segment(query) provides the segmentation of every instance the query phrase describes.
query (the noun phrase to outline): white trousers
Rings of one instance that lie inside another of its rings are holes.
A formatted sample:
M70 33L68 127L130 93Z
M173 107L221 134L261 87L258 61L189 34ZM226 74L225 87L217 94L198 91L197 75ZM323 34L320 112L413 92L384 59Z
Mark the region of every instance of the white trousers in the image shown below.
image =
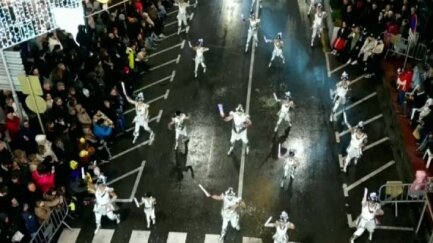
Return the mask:
M145 131L146 131L152 134L153 133L152 129L148 126L148 120L141 116L136 116L133 121L135 124L135 126L133 134L134 137L138 137L139 135L140 127L143 127Z
M375 219L369 220L367 220L359 216L356 221L357 221L357 228L355 232L354 231L354 235L359 236L361 236L364 232L366 230L370 232L371 233L373 233L376 227L376 224Z
M258 32L257 30L253 30L250 28L249 27L248 33L246 45L246 49L248 48L252 38L254 39L254 44L257 45L258 43Z
M145 207L144 212L146 216L146 220L148 227L151 223L152 220L154 224L156 219L155 214L155 209L153 208L146 208Z
M287 234L278 234L276 233L273 235L274 243L288 243L288 242L289 236L288 238Z
M179 138L180 136L184 136L187 140L188 138L187 132L185 127L182 129L176 129L175 132L175 148L177 148L179 144Z
M315 36L320 36L320 33L321 35L323 29L322 25L314 24L313 23L312 30L313 28L312 35L311 43L313 43L315 38L317 37Z
M94 210L96 224L98 227L101 223L101 220L102 216L106 216L111 220L117 220L119 216L115 214L114 215L113 208L114 208L111 204L109 205L104 206L102 205L95 205Z
M281 122L285 121L289 123L291 123L291 119L290 114L289 112L279 112L278 115L278 120L276 126L277 128L281 123Z
M102 216L106 216L111 220L116 220L118 216L119 215L114 214L111 210L111 212L109 212L105 215L101 214L97 212L95 212L95 214L96 224L99 225L101 224L101 220Z
M204 62L204 58L202 57L196 57L195 60L195 67L194 71L197 76L197 74L199 66L200 64L205 71L206 67L206 66Z
M234 143L239 140L241 140L244 144L248 144L247 131L246 129L239 133L237 133L232 129L230 141L231 146L234 146Z
M284 58L282 49L274 48L273 53L272 51L272 56L270 62L272 62L275 58L276 57L282 58L280 59L284 62L283 63L285 62L285 58Z
M332 110L334 114L340 106L344 106L344 105L346 101L345 97L338 96L336 95L334 99L334 105Z
M181 135L187 137L188 137L187 132L185 127L182 129L176 129L175 132L175 140L178 141L178 140Z
M361 157L362 153L361 149L359 147L355 147L350 145L349 146L347 149L347 155L345 159L346 164L347 164L353 159L359 159Z
M235 213L230 214L226 214L222 213L222 220L223 218L222 227L221 236L225 236L227 229L228 224L230 223L232 227L238 230L240 229L239 224L239 214Z
M292 165L285 165L284 168L284 178L288 177L289 176L294 176L295 174L296 167Z
M184 26L187 26L187 15L185 14L179 14L177 15L178 23L178 27L180 30L182 26L182 22Z

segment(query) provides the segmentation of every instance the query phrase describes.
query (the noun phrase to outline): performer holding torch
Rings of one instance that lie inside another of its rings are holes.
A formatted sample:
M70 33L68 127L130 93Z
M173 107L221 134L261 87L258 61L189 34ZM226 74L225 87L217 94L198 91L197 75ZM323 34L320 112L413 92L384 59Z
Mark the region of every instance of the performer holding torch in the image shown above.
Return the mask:
M218 104L218 108L221 116L225 122L229 122L233 120L233 124L232 129L230 141L230 146L229 150L227 154L229 155L233 152L235 142L239 140L243 140L242 141L246 147L246 154L250 153L249 152L249 147L247 135L247 128L252 125L249 115L245 113L243 108L240 103L234 111L230 111L228 116L225 116L222 104Z

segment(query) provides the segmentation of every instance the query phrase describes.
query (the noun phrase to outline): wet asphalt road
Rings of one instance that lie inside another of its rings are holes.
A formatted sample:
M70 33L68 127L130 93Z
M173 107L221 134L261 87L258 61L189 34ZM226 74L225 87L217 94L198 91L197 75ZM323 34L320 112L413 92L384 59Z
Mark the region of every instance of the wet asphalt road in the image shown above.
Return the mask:
M286 210L297 229L290 233L290 240L297 242L338 243L348 242L353 230L348 225L347 214L354 219L360 211L359 204L364 186L375 190L387 180L397 180L403 176L397 166L404 161L395 156L398 146L395 141L399 136L393 136L385 92L380 79L361 79L351 86L349 105L375 92L375 96L348 110L347 115L352 124L382 114L379 118L366 126L370 143L388 137L386 141L368 150L356 167L350 167L346 176L339 169L338 154L345 155L345 149L349 141L349 135L342 136L340 143L336 143L335 133L347 129L341 125L341 119L333 124L329 123L329 114L332 107L329 93L343 70L336 71L329 77L325 56L319 42L314 49L309 48L310 23L305 14L305 3L292 0L265 0L259 16L262 22L259 32L259 43L255 51L252 73L250 114L253 125L248 131L251 150L244 163L242 196L247 206L241 213L241 231L237 232L230 227L225 242L240 242L245 236L260 238L265 242L272 242L273 229L264 228L263 224L269 216L277 217L282 210ZM220 215L221 202L206 198L198 186L199 182L212 193L219 194L231 186L238 191L241 168L241 145L237 144L235 151L231 157L226 155L229 145L231 124L223 122L217 111L217 104L223 103L226 111L234 109L237 104L246 104L251 58L251 51L244 53L248 24L241 21L241 14L248 16L251 1L231 0L202 0L197 8L189 9L195 14L189 35L171 36L159 44L158 51L189 40L194 43L198 38L204 38L204 45L211 50L204 55L208 73L199 72L199 77L194 79L192 59L195 53L186 44L184 48L175 48L150 58L150 63L154 66L176 59L180 54L180 63L174 62L147 74L135 84L137 89L169 76L176 70L173 82L165 81L143 90L146 101L164 95L169 90L168 97L151 102L150 117L155 117L162 111L161 120L150 123L156 134L156 139L152 146L143 145L115 159L102 167L111 180L140 166L142 160L146 161L142 176L138 179L136 197L150 191L157 199L157 225L151 229L150 242L166 242L168 232L188 232L187 243L203 242L206 234L219 234L222 221ZM133 203L121 203L122 223L117 226L107 220L103 221L103 228L116 228L111 242L128 242L132 230L144 230L146 225L143 212L137 209ZM191 136L187 157L173 152L174 132L166 129L171 116L177 109L191 115L191 122L187 125ZM278 142L287 148L294 148L301 162L294 180L284 189L279 188L279 180L282 174L283 161L277 159ZM276 92L280 96L287 90L291 91L296 107L292 113L293 125L290 130L285 123L277 134L273 132L279 107L274 101L272 93ZM263 42L263 35L273 36L281 31L285 42L284 53L287 61L284 66L277 57L271 69L267 67L274 46ZM411 232L377 230L374 242L416 242ZM94 216L87 208L75 227L82 227L78 242L91 242L94 228ZM342 183L351 184L391 160L397 161L392 166L350 191L346 198L343 193ZM121 199L129 198L137 176L136 173L112 184ZM131 145L132 135L119 137L111 152L115 155L147 140L148 134L142 131L142 136L135 145ZM402 224L413 226L411 221L405 220L404 212L397 221L389 207L389 214L383 220L390 225ZM362 75L358 67L346 67L347 71L353 79ZM328 54L330 70L341 66ZM165 28L166 35L176 32L176 23ZM187 171L182 170L187 166L192 166L194 177ZM174 22L176 14L171 14L166 23ZM126 115L130 122L134 117L132 112ZM368 242L365 236L356 242Z

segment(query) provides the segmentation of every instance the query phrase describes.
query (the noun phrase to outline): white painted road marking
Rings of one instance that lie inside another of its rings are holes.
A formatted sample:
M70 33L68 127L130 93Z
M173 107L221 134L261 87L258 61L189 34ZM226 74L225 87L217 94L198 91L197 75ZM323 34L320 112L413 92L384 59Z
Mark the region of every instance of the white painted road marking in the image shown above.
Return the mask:
M381 139L376 141L373 143L368 144L363 150L363 152L364 152L384 142L390 139L388 138L390 137L385 137Z
M343 168L344 167L343 156L340 154L338 154L338 157L340 168Z
M206 234L205 237L205 239L204 243L220 243L219 239L220 235L212 234Z
M164 27L168 27L177 23L178 23L178 20L177 20L170 22L164 25Z
M110 185L126 177L128 177L128 176L137 172L141 169L141 166L137 167L137 168L130 171L114 179L109 181L107 184L108 185Z
M336 143L340 143L340 136L338 132L336 130L335 133Z
M65 243L75 243L77 240L78 236L80 232L80 229L78 228L72 228L72 230L70 230L66 228L65 227L61 234L59 238L58 242Z
M375 92L374 92L369 95L359 100L348 106L346 106L345 110L348 110L361 103L367 100L376 95L378 94ZM343 111L343 109L341 110L337 112L336 112L335 116L341 115Z
M153 71L162 67L169 65L173 63L177 63L175 64L179 63L181 55L179 54L177 57L177 58L171 60L161 64L153 67L148 70Z
M180 47L180 49L183 49L185 45L185 40L183 40L183 41L179 43L162 50L159 51L151 54L150 56L149 54L149 58L151 58L158 55L163 53L169 51L178 47Z
M170 80L171 83L173 79L175 74L175 71L172 71L172 74L161 79L152 83L137 89L137 90L134 91L134 94L140 93L139 92L151 87L155 85L159 84L168 80Z
M331 70L329 74L331 75L333 73L337 71L342 69L348 65L347 63L345 64L344 64L338 67L333 70Z
M412 227L405 227L393 226L389 226L379 225L375 227L377 228L375 229L390 230L407 231L414 231L414 228Z
M132 147L131 147L128 149L121 152L120 153L113 156L112 156L111 160L113 160L124 155L125 154L126 154L138 148L148 144L149 142L149 140L145 141Z
M140 171L139 169L138 174L135 181L130 197L131 202L135 196L138 186L139 182L140 182L141 178L146 162L144 159L141 164Z
M177 9L172 11L168 13L167 12L167 16L173 15L174 14L178 12L180 10Z
M251 59L250 63L249 74L247 91L246 104L245 113L249 115L250 107L251 93L252 83L252 79L254 67L255 55L255 45L252 45ZM243 185L245 166L245 157L246 147L243 143L241 158L239 175L238 190L238 196L242 198L243 189ZM261 4L256 4L255 16L259 16L259 5ZM247 130L246 133L248 132Z
M332 77L331 76L330 69L330 64L329 59L328 52L326 52L323 48L323 54L324 52L326 62L327 74L328 78Z
M186 242L187 233L179 232L169 232L168 239L167 238L167 243L182 243Z
M175 36L179 35L178 34L177 30L176 32L173 33L166 36L165 38L169 38ZM185 26L187 27L183 29L181 29L180 33L185 32L188 27L189 29L189 26Z
M353 183L348 186L346 186L344 190L348 193L351 190L357 186L368 180L396 163L392 160L375 170L363 177L359 179Z
M366 125L382 117L384 115L380 114L378 115L373 117L365 121L364 120L364 125ZM349 133L351 131L348 129L344 131L343 131L338 134L339 137L344 136L344 135Z
M150 231L144 230L133 230L130 238L129 243L147 243L149 239L150 235Z
M351 229L352 228L356 227L356 225L354 221L352 220L352 216L351 214L347 214L347 217L348 225Z
M366 75L362 74L364 75L362 75L351 81L350 81L349 85L352 85L360 80L363 80L361 79L365 78Z
M114 230L112 229L101 229L96 233L93 238L92 243L106 243L111 242L112 236L113 238Z
M258 238L250 237L243 237L242 239L242 243L262 243L262 239Z

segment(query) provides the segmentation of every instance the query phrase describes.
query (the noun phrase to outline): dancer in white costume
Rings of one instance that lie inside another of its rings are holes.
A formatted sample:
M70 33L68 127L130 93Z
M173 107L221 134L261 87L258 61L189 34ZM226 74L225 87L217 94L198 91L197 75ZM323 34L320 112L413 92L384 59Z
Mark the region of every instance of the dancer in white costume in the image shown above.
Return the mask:
M312 29L311 47L314 47L314 43L316 36L319 38L321 37L321 34L323 30L323 20L326 16L326 12L322 10L322 5L319 3L316 8L316 13L315 13L312 27L313 31Z
M239 104L236 109L235 112L231 111L230 110L229 116L225 117L224 118L224 114L222 114L224 121L228 122L233 120L233 124L232 129L230 141L230 146L229 150L227 154L229 155L232 153L236 141L241 140L246 146L246 154L250 153L249 152L249 147L247 135L247 128L252 125L252 123L249 117L249 115L244 113L244 110L241 104Z
M295 105L292 99L291 94L288 90L285 94L284 99L278 99L278 98L274 92L274 98L276 101L281 103L281 107L278 113L277 112L278 118L278 120L274 129L274 132L277 132L282 121L287 121L290 127L292 126L290 114L290 110L295 107Z
M236 196L235 192L234 192L232 187L229 187L228 190L220 195L212 195L211 198L215 200L223 201L223 206L221 210L221 215L223 220L222 225L222 229L220 237L220 242L222 242L226 234L227 228L229 221L233 228L239 231L240 230L239 221L239 216L238 209L241 207L245 207L245 205L241 198Z
M155 224L156 222L155 211L156 199L153 197L148 193L146 193L141 199L141 203L140 201L139 205L144 205L144 212L146 216L147 228L150 228L150 223Z
M144 97L142 92L141 92L137 95L136 100L132 100L126 93L126 90L123 82L122 81L122 86L124 94L126 98L129 103L135 106L136 115L134 119L133 118L133 123L135 123L135 126L133 134L134 138L132 143L135 143L139 135L140 127L143 127L146 131L150 133L149 144L153 144L152 143L154 139L154 133L150 127L148 126L149 118L149 108L150 106L144 102Z
M368 189L366 187L364 190L364 195L361 204L362 207L361 212L356 221L356 226L357 228L350 239L351 243L354 243L355 239L362 235L366 229L369 233L369 241L372 241L374 231L376 227L377 222L376 221L376 216L384 215L384 211L381 208L377 194L373 192L369 194L368 199L367 197L368 193Z
M192 48L196 53L196 55L194 59L195 62L194 75L195 73L194 77L197 78L198 73L197 75L199 65L201 65L203 69L203 73L206 73L206 68L207 68L204 62L204 52L210 51L209 50L209 48L205 47L203 47L203 39L198 39L197 45L195 46L192 45L191 42L188 42L191 49Z
M289 221L289 217L287 213L288 212L282 211L281 216L280 214L280 219L275 221L275 223L269 223L272 218L272 217L266 222L264 226L267 227L275 227L276 231L274 235L272 236L274 240L274 243L288 243L289 237L287 233L289 229L293 230L295 229L295 225Z
M289 149L283 156L281 153L281 147L279 144L278 158L280 159L284 159L284 165L283 170L284 168L283 176L281 180L280 187L283 188L288 177L289 177L294 180L296 168L298 167L300 163L298 159L296 158L295 157L295 151L291 149Z
M187 8L192 6L196 6L197 5L197 1L196 3L191 5L189 2L189 0L179 0L174 3L174 6L178 6L179 10L178 11L177 20L178 18L178 35L181 33L182 23L186 28L185 32L188 33L189 31L189 27L187 23L187 18L192 19L193 15L187 16Z
M354 164L356 165L359 158L361 157L362 153L364 147L367 142L367 135L364 130L364 125L362 121L360 121L356 127L352 127L347 121L346 113L344 112L343 111L344 120L351 133L351 138L349 146L347 148L347 154L345 158L343 170L346 174L347 170L347 167L352 159L354 159Z
M95 198L96 198L93 212L94 211L96 222L96 229L94 233L96 234L99 230L101 226L101 220L102 216L107 216L111 220L115 220L119 225L120 221L120 214L114 214L115 207L113 202L117 199L117 195L114 192L113 188L108 187L104 184L97 184L95 191Z
M256 18L257 17L253 14L255 13L251 13L249 18L247 19L245 19L242 15L242 20L245 21L249 20L249 26L247 40L245 50L245 52L247 52L249 48L249 45L251 41L252 38L253 40L253 45L258 46L258 30L260 22L260 19Z
M308 9L307 15L310 16L312 10L315 14L318 5L321 4L322 4L322 0L310 0L309 11Z
M285 59L283 55L283 47L284 43L282 39L282 32L279 32L275 38L273 39L267 39L265 35L264 38L264 39L266 43L273 43L274 45L274 50L273 50L271 59L269 63L268 67L271 67L273 60L277 57L281 58L283 64L285 64Z
M186 120L189 120L189 116L188 116L180 111L176 111L174 117L173 117L171 122L168 124L168 128L171 130L174 125L175 129L175 145L174 150L177 150L179 143L179 137L182 136L186 137L186 141L187 140L189 139L185 123Z
M331 90L331 96L333 103L333 108L330 117L330 122L332 122L336 120L335 114L340 106L344 106L346 103L346 99L349 88L350 81L348 79L348 74L344 71L341 77L341 81L337 83L336 88L335 90Z

